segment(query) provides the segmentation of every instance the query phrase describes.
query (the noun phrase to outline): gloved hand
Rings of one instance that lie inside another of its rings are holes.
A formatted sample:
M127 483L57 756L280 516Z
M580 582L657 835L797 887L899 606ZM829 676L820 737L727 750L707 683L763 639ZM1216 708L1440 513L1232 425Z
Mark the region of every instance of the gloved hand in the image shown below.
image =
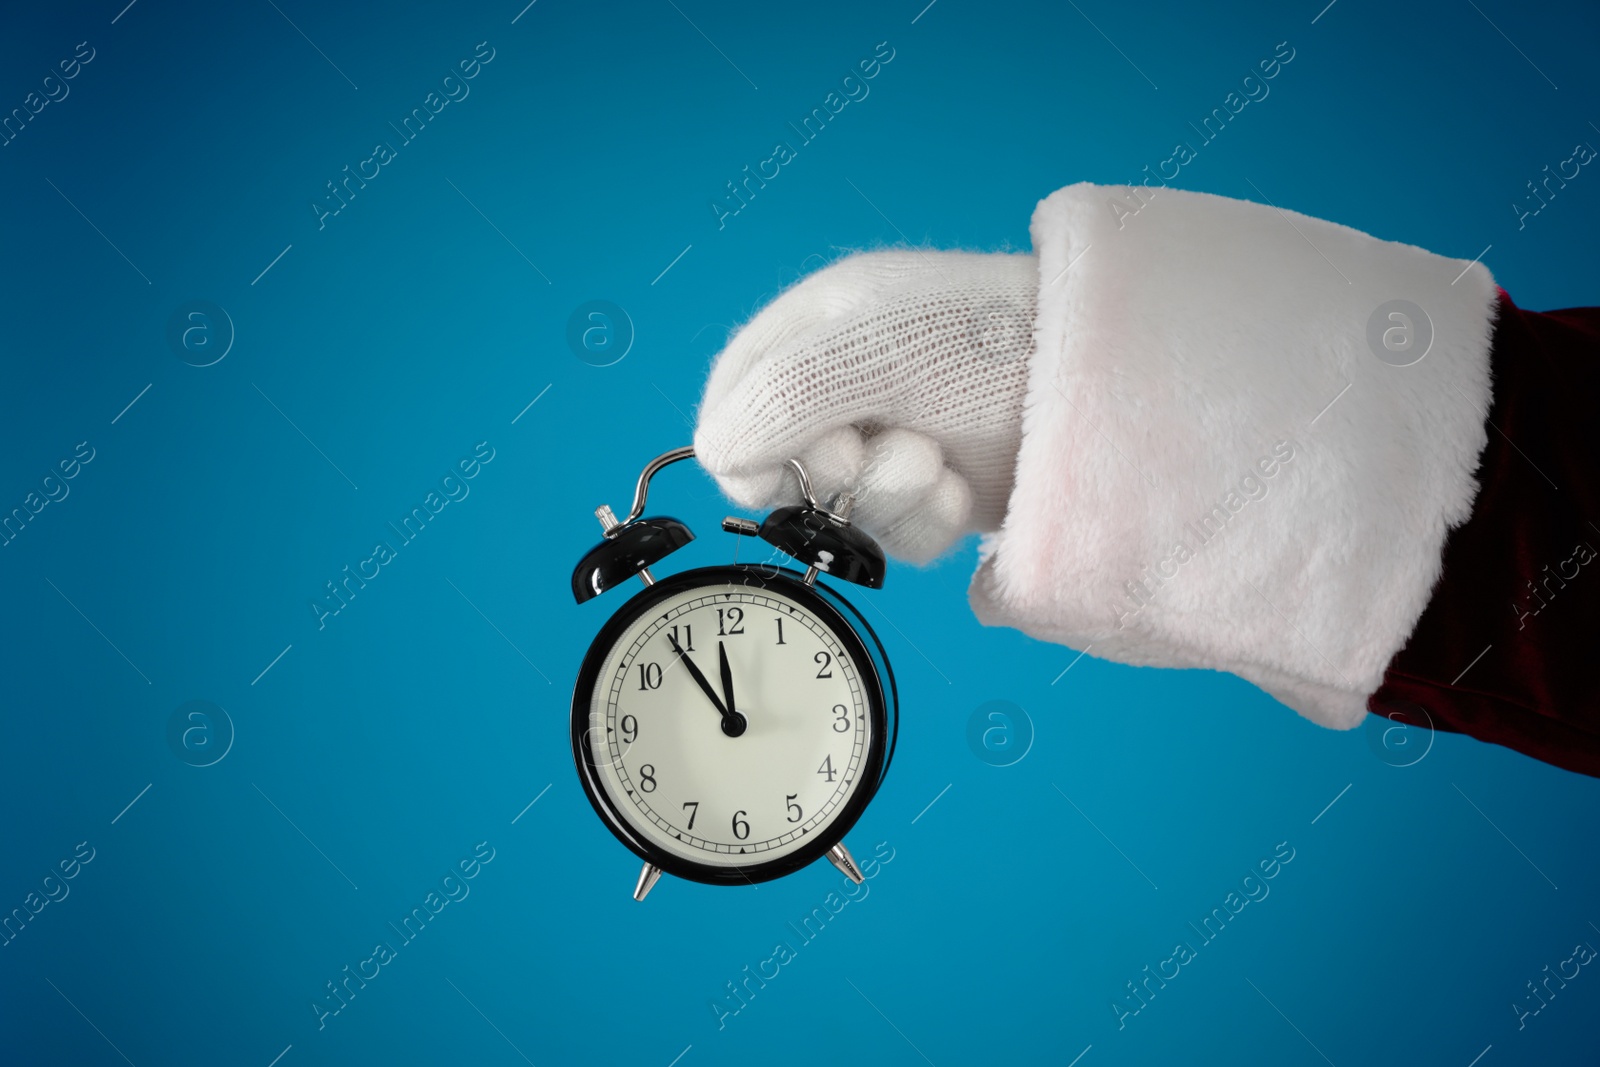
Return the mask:
M694 439L697 457L731 499L752 508L799 500L798 481L785 461L798 456L806 466L823 505L845 488L856 496L851 517L893 556L912 561L930 561L968 531L996 530L1005 514L1019 446L1039 284L1035 255L897 250L850 255L791 286L738 331L714 363L702 403Z

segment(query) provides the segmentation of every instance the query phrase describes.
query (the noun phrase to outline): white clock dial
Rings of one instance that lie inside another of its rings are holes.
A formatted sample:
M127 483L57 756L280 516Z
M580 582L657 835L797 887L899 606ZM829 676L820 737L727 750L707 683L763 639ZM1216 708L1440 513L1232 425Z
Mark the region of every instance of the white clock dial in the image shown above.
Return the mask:
M695 863L732 868L776 860L817 840L862 785L861 775L873 742L873 724L862 669L834 631L807 606L774 587L718 582L687 588L659 602L623 631L604 656L591 696L588 737L599 784L635 832L661 850ZM726 655L736 710L746 726L736 737L724 731L722 655ZM698 669L711 693L698 682L685 658Z

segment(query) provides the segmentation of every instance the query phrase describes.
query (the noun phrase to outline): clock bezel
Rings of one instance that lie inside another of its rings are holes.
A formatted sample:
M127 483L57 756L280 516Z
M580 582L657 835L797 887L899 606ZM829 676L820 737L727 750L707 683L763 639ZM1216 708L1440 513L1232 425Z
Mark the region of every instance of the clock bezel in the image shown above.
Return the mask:
M820 859L851 830L880 787L892 758L898 727L896 684L880 640L866 619L844 598L822 584L807 585L798 571L769 565L729 564L690 569L659 580L629 599L603 625L585 654L574 688L570 726L574 760L587 800L613 835L635 855L674 876L703 884L736 885L768 881L793 873ZM834 819L809 842L783 856L745 866L722 866L697 862L659 848L631 822L626 809L605 791L592 747L586 743L594 691L605 660L628 627L663 602L693 588L726 584L745 585L786 596L808 611L832 632L857 666L872 733L855 790Z

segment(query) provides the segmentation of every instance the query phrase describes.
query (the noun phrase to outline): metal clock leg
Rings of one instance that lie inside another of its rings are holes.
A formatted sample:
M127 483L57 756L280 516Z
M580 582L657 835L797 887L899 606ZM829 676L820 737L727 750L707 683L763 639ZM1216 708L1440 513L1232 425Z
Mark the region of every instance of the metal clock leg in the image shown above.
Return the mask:
M661 876L662 870L649 862L645 862L639 875L633 895L636 901L643 901Z
M863 883L863 878L852 856L843 843L839 842L827 853L827 857L834 866L855 884Z

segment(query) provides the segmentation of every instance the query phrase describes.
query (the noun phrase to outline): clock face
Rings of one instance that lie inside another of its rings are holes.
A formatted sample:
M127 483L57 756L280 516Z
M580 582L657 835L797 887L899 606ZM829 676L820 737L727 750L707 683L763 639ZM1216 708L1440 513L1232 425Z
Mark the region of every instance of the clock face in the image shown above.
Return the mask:
M881 766L882 739L875 735L883 695L860 640L816 593L790 580L759 582L724 570L720 580L705 580L689 571L639 596L643 606L614 621L590 657L599 656L587 702L587 723L581 738L593 789L604 793L604 804L647 849L701 867L719 868L737 883L740 870L823 850L845 830L839 820L859 813L862 788L871 796Z

